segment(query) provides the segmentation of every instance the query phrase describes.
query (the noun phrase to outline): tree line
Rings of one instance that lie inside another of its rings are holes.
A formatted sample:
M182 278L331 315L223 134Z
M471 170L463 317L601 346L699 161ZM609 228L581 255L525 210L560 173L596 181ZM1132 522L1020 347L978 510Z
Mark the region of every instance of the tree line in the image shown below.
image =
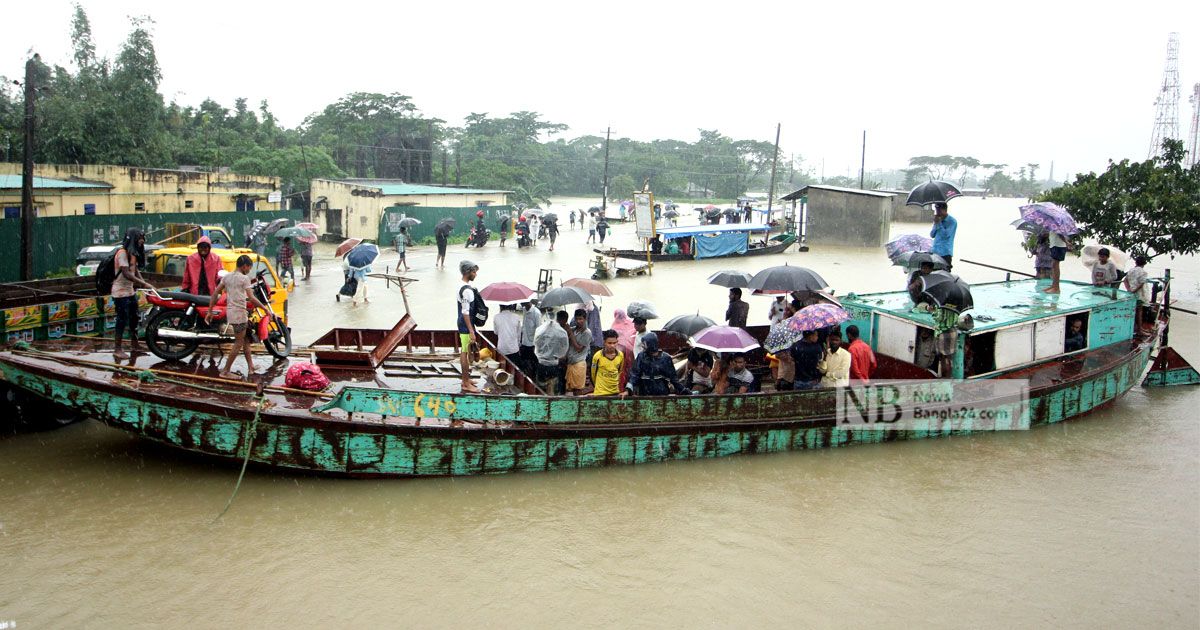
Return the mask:
M483 112L469 114L458 127L422 112L409 96L397 93L351 92L289 129L279 124L265 99L255 106L239 97L230 109L208 98L196 106L167 101L159 90L162 77L153 42L152 19L133 17L128 35L113 58L99 57L87 13L76 4L71 21L72 68L37 63L34 83L37 88L38 131L34 157L36 162L110 164L160 168L192 166L208 170L228 168L239 174L280 176L285 194L305 202L310 179L337 177L393 178L407 181L511 190L517 202L534 205L553 195L600 196L604 190L605 138L595 134L566 138L568 127L529 110L498 116ZM609 197L621 200L648 180L659 198L735 198L750 190L767 189L776 148L765 140L731 138L715 129L700 129L697 141L612 138L608 145ZM878 173L864 187L910 187L927 178L954 179L962 185L980 185L997 194L1031 196L1046 187L1036 179L1037 164L1028 164L1009 174L1003 164L986 164L968 156L915 156L907 168ZM22 90L7 79L0 88L0 140L6 161L19 161L22 148ZM801 157L780 148L776 192L786 192L811 182L856 187L860 180L848 177L817 178Z

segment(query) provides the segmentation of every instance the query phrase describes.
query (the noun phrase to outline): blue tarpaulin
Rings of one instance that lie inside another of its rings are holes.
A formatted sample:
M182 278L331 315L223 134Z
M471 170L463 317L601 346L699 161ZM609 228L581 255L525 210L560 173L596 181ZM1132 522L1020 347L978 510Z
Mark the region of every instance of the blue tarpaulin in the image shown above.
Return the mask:
M723 234L705 235L699 235L695 236L696 246L696 258L700 259L746 253L748 240L746 232L732 232Z

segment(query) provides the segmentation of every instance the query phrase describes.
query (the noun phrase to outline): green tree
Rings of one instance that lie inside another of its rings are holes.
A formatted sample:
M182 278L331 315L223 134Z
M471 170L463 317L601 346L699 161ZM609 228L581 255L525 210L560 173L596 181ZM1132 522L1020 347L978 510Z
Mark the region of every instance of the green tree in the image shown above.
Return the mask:
M617 201L629 199L635 190L640 190L640 186L636 183L632 177L627 174L622 173L610 179L609 192L609 199L613 201Z
M323 149L294 146L281 149L273 149L262 147L256 147L250 150L247 155L234 162L231 168L236 173L250 175L275 176L281 178L283 192L290 195L303 193L308 190L312 179L345 177L345 173L337 167L332 158Z
M1104 173L1079 175L1071 182L1042 194L1039 200L1053 202L1068 209L1081 227L1083 235L1094 238L1102 243L1151 258L1164 254L1192 254L1200 250L1200 163L1187 169L1183 165L1185 153L1182 141L1166 139L1159 155L1143 162L1111 162Z

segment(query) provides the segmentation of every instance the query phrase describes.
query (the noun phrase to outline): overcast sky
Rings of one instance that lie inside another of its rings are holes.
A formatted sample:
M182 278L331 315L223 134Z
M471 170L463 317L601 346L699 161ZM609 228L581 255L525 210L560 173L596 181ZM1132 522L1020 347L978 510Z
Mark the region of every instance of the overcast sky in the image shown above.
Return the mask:
M129 31L128 15L151 16L166 98L191 105L210 97L229 107L239 95L256 104L265 97L282 123L289 126L353 90L409 94L424 113L458 125L468 112L505 113L530 109L571 127L566 135L602 134L609 124L617 137L697 139L697 128L717 129L732 137L773 140L776 122L782 123L782 149L802 156L818 176L857 173L862 130L867 130L867 169L903 167L910 156L926 154L971 155L985 162L1040 163L1045 176L1053 160L1056 174L1104 169L1107 159L1146 158L1165 61L1168 32L1180 35L1180 134L1187 134L1193 113L1188 98L1200 77L1200 2L1146 0L1130 3L1062 2L830 2L817 6L807 2L393 2L269 3L217 0L195 3L84 0L100 54L112 57ZM0 74L18 78L30 50L52 63L69 64L71 2L44 0L5 7L5 35L0 40Z

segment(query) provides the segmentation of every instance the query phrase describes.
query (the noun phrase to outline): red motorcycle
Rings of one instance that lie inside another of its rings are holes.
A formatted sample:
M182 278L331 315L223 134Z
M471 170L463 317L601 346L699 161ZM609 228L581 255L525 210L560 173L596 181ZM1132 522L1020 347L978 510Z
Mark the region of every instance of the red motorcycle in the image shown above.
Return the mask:
M144 290L154 311L146 322L145 341L152 353L165 360L180 360L190 355L202 344L233 343L232 329L226 325L226 296L222 295L212 309L213 316L211 324L204 321L209 310L210 296L171 291ZM290 330L272 308L270 296L273 292L263 280L264 269L258 273L252 283L253 294L265 305L265 309L253 308L249 315L249 341L260 341L271 355L284 360L290 353L292 345Z

